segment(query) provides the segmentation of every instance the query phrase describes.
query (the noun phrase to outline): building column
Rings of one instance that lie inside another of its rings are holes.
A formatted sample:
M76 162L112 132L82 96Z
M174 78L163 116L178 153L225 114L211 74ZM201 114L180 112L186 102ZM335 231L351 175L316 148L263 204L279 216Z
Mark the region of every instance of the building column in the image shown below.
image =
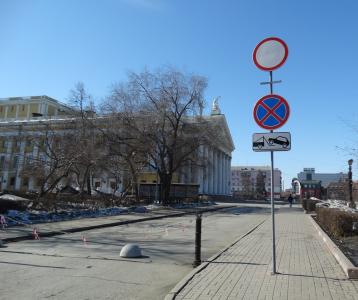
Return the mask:
M204 193L207 194L208 194L209 186L209 165L210 163L208 153L208 147L206 146L204 146L204 163L205 161L203 172L204 170Z
M231 158L232 157L228 156L228 168L229 172L228 177L228 194L231 194L231 183L232 185L231 178Z
M202 166L198 167L196 167L197 169L197 181L199 185L199 193L202 194L203 194L204 190L204 181L203 174L204 176L204 171ZM198 150L198 157L201 159L199 159L202 163L203 159L204 153L204 146L201 145Z
M18 159L17 162L17 166L15 172L15 179L16 177L15 183L14 190L18 190L17 191L21 189L22 182L22 178L20 175L23 168L23 164L25 160L25 146L26 142L25 140L21 140L21 135L20 137L20 147L19 154L17 154Z
M191 173L192 175L191 168L191 163L189 160L187 163L187 169L186 167L187 173L187 177L186 175L187 180L186 183L191 183Z
M214 160L213 149L210 147L208 150L209 163L210 163L209 167L208 178L208 194L213 194L214 184Z
M11 157L13 140L9 137L8 136L4 136L4 137L6 140L6 146L7 144L5 158L3 175L2 182L2 189L8 189L9 187L9 182L10 178L9 177L9 171L11 168ZM7 112L7 108L6 106L6 110Z
M224 152L223 154L223 194L226 195L227 195L227 156Z
M231 194L231 179L232 181L231 176L232 176L231 173L232 175L231 170L231 165L230 158L229 154L227 158L228 170L228 179L227 184L228 194Z
M222 152L220 151L218 151L218 162L219 166L218 171L218 194L222 194L223 188L223 167Z
M215 158L215 170L214 193L216 195L220 193L218 191L219 187L219 159L218 152L215 148L214 152Z
M225 195L226 193L226 159L225 161L226 157L226 156L224 152L222 152L222 194Z
M214 149L212 149L212 187L211 194L216 194L217 176L217 163L216 150Z
M230 181L229 176L230 172L229 163L229 159L226 153L225 156L225 195L229 195L230 191L229 190L229 179Z
M30 112L31 106L29 103L27 106L26 104L27 110L27 119L31 118L30 117Z

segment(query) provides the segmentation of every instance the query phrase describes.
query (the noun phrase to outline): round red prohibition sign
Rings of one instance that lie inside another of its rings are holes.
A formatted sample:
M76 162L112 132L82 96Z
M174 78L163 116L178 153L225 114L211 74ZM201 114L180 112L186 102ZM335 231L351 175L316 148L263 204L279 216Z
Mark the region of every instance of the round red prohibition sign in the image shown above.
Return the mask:
M276 69L282 66L285 62L288 56L288 47L284 41L276 37L271 37L263 40L255 47L253 54L253 60L256 66L260 69L266 71L271 71Z
M290 109L287 101L282 97L278 95L273 94L271 95L267 95L258 100L254 108L253 113L254 118L257 124L261 127L265 129L271 130L276 129L284 125L288 118L290 113Z

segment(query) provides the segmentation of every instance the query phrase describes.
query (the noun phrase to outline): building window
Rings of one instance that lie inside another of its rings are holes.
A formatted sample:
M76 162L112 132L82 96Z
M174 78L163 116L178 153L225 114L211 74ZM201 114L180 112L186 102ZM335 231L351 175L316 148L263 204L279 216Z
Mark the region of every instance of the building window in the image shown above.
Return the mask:
M13 168L13 169L17 169L18 165L19 156L18 158L18 156L14 156L13 159L13 166L12 164Z
M27 157L26 155L26 164L29 165L33 164L34 162L33 156L32 155L28 155Z
M29 178L28 177L24 177L23 180L23 185L24 187L28 187L29 183Z
M5 165L5 156L1 156L0 159L0 170L3 170Z
M39 157L39 161L42 163L46 163L46 158L45 154L40 154Z
M11 177L10 180L10 186L14 186L16 182L16 177Z

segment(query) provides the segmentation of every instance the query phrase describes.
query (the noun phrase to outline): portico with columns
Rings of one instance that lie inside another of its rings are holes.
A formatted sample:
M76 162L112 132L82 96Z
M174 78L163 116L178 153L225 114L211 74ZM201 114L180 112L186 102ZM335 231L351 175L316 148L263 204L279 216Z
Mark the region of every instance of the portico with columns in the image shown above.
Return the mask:
M186 178L185 183L194 183L199 184L199 194L206 195L215 195L226 196L231 194L231 156L234 146L225 116L221 112L218 106L218 97L213 102L211 115L207 117L211 123L215 125L217 140L210 145L203 145L198 148L198 156L202 162L200 166L191 166L191 168L186 167L182 168L182 172L190 172L190 176L186 175L181 177L182 179Z

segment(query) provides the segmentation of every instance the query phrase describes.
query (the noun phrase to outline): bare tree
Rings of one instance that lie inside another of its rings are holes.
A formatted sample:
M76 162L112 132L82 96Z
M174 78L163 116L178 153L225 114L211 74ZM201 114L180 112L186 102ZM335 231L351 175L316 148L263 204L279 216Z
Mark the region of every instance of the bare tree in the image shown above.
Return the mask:
M249 171L242 171L240 175L240 179L242 187L242 195L246 197L252 197L253 195L253 188L251 178L251 172Z
M262 198L266 197L265 180L265 173L260 170L258 170L256 178L256 193L257 197Z
M75 166L76 172L81 193L83 193L86 189L87 194L91 195L91 177L96 168L97 163L100 158L98 148L96 144L96 128L94 124L95 107L91 95L87 92L83 83L79 81L70 92L69 103L74 107L73 116L75 119L75 126L73 129L74 137L73 141L76 146L77 152L77 158Z
M118 141L126 145L127 149L133 149L141 159L145 158L145 162L157 171L160 178L161 188L161 200L164 205L169 203L170 188L174 172L178 171L181 167L189 161L194 162L197 157L196 153L201 145L209 143L207 124L207 120L200 115L204 102L203 94L207 84L206 79L200 76L184 74L174 69L167 69L154 72L145 71L139 74L133 73L129 74L127 83L117 85L113 87L111 95L106 101L103 106L106 112L110 112L117 117L123 129Z
M76 149L72 147L73 134L69 132L63 132L59 133L58 128L56 129L51 128L50 124L45 124L46 128L43 130L43 134L39 136L27 137L37 148L37 155L26 156L23 168L21 172L22 178L31 177L36 174L34 178L40 186L39 197L41 197L54 190L61 181L66 178L72 173L75 172L75 164L78 157Z

